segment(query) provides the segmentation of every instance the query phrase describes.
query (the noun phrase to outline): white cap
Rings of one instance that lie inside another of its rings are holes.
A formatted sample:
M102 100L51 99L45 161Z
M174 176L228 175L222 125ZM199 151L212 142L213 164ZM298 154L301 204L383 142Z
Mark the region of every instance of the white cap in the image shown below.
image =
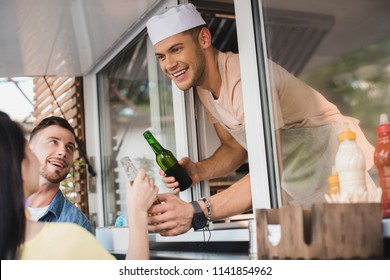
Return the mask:
M153 44L154 45L159 42L173 35L180 33L198 26L206 24L202 17L193 4L189 3L189 4L178 5L170 8L163 13L159 15L154 16L146 23L148 34Z

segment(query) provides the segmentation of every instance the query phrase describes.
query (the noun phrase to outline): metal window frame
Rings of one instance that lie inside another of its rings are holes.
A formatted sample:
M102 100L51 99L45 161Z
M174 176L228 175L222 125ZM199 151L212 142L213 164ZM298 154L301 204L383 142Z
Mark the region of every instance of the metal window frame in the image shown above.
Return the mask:
M277 152L274 146L275 140L269 81L269 76L266 62L267 58L265 42L264 21L262 10L262 0L234 0L235 9L241 73L242 86L246 127L246 132L248 151L248 159L250 168L252 200L253 209L277 207L281 205L280 186L277 179L279 177L275 159L277 159Z

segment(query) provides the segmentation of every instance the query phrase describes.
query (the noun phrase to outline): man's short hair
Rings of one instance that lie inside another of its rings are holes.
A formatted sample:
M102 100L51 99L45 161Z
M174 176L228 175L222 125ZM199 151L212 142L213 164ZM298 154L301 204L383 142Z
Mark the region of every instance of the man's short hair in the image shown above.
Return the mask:
M76 140L76 136L74 131L72 127L68 122L66 119L59 117L55 116L51 116L46 118L45 118L36 126L35 126L30 135L30 142L36 134L40 131L50 126L55 125L59 126L68 130L72 133Z

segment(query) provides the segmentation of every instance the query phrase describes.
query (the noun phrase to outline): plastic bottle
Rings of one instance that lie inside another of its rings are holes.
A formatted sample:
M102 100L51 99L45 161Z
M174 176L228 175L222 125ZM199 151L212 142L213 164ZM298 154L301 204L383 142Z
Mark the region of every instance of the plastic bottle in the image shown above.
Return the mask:
M375 150L374 155L374 162L378 172L378 178L379 184L382 190L382 196L381 200L383 212L383 217L390 218L390 124L388 118L386 114L380 114L380 120L379 125L376 130L378 136Z
M365 168L366 164L365 157L355 140L356 138L356 134L350 130L347 124L345 130L339 134L338 139L340 143L338 151L336 155L335 166L338 175L340 187L340 193L341 197L346 196L351 200L353 195L359 192L363 193L366 189L366 173Z
M118 227L124 227L128 226L128 215L126 214L122 214L118 216L115 222L115 226Z
M339 193L340 193L340 189L339 180L337 172L335 168L335 166L333 166L332 169L332 174L328 177L329 189L329 194L330 196L335 195Z
M181 192L185 190L192 185L192 180L188 174L178 162L172 152L162 147L152 134L151 132L147 130L143 134L143 135L149 144L156 155L156 161L162 170L169 176L173 176L179 183L179 188Z

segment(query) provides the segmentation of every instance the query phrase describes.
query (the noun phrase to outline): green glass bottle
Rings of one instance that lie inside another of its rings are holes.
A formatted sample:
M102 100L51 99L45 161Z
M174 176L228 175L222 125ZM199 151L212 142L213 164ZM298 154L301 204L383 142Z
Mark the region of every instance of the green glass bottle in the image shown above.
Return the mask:
M192 180L188 174L178 162L172 152L162 147L152 134L151 132L147 130L143 134L148 143L156 155L156 161L160 167L167 175L167 176L171 176L175 177L176 181L178 181L180 191L184 191L192 185Z

